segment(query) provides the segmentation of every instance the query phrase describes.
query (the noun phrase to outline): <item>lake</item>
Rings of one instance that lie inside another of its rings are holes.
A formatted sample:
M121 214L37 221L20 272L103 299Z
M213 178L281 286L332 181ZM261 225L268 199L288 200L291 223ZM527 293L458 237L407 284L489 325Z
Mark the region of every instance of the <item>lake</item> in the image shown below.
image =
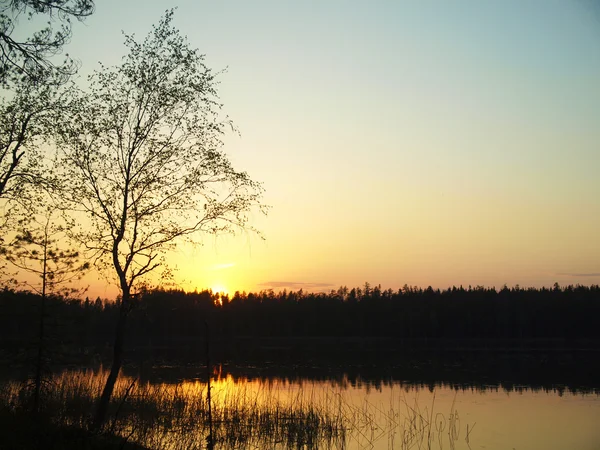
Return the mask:
M385 377L374 379L372 374L364 380L355 370L350 377L339 371L329 374L321 368L318 377L290 376L294 368L287 368L286 376L260 375L261 367L231 369L218 364L213 370L211 412L215 449L237 448L370 449L543 449L600 449L600 397L596 389L572 389L559 386L534 389L524 385L508 385L422 383ZM182 372L180 367L156 367L151 378L122 375L117 386L113 411L118 417L114 428L118 433L152 448L205 448L210 429L207 412L205 369L188 367ZM77 424L93 405L106 372L101 369L64 371L54 376L51 390L47 392L48 404L69 423ZM18 396L19 383L9 383L2 395Z
M359 449L370 448L376 450L410 448L471 449L600 449L600 397L596 394L577 394L559 391L534 391L525 387L509 392L501 388L470 388L458 389L446 386L437 386L432 390L428 387L398 382L375 385L342 381L314 381L290 382L276 379L247 381L227 378L214 384L215 400L241 389L259 392L265 389L275 391L280 398L295 399L300 393L320 405L325 405L348 420L349 426L345 442L333 448Z

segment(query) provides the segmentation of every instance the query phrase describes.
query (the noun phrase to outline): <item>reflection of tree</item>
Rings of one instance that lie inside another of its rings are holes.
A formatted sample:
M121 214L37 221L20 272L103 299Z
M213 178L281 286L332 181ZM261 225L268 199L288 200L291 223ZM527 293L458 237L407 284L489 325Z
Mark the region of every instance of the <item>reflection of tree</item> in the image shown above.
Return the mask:
M549 289L504 288L500 289L452 287L443 291L406 287L397 291L382 290L380 299L345 300L335 290L328 294L294 291L246 293L237 291L220 307L215 304L215 294L209 291L187 293L179 290L155 290L145 292L129 320L129 338L139 360L183 359L198 358L204 337L204 320L210 323L212 348L216 361L229 360L262 364L267 360L275 363L273 374L281 376L281 363L294 363L293 369L286 376L315 378L348 375L353 382L371 382L385 375L397 380L411 380L433 386L445 380L455 386L468 386L481 379L485 384L515 391L521 383L538 388L560 384L578 388L597 384L593 376L600 367L595 355L600 337L600 286L568 286ZM68 331L73 339L89 347L102 348L110 342L110 332L119 313L119 303L95 301L50 300L58 314L74 325ZM6 290L0 294L0 340L9 338L16 342L35 332L25 306L38 300ZM329 366L327 375L311 366L320 362ZM261 366L254 376L263 376L269 369Z

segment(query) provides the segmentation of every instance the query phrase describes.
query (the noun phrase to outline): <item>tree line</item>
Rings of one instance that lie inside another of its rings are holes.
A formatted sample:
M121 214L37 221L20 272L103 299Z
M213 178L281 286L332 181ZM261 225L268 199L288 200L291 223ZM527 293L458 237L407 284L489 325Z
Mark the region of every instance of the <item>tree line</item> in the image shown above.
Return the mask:
M256 293L237 292L230 296L209 291L193 292L158 289L145 291L138 296L129 317L127 338L132 347L177 346L194 339L205 339L207 323L213 340L276 338L324 338L447 339L469 340L490 339L530 340L543 339L600 339L600 289L599 285L543 288L504 287L500 289L481 287L452 287L445 290L404 286L396 291L366 284L362 287L349 289L345 287L326 293L269 290ZM48 307L48 320L63 323L63 342L75 342L80 346L103 346L112 342L115 323L121 307L120 301L83 300L54 296ZM35 335L38 295L6 289L0 295L0 336L6 345Z

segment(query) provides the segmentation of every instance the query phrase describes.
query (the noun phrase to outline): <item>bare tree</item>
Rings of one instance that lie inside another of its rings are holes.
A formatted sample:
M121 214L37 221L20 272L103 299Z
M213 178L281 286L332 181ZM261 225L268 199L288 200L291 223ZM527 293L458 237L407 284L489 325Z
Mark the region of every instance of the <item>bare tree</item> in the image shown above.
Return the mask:
M63 46L69 42L72 34L72 19L83 20L94 12L94 0L0 0L0 83L6 86L14 82L19 82L26 78L32 80L38 79L49 72L53 73L56 78L68 79L77 69L77 63L67 56L63 64L57 65L51 61L52 57L62 52ZM28 37L19 35L17 26L22 19L26 19L32 24L42 23L43 27L34 32ZM58 25L57 29L52 27L53 23Z
M221 135L231 126L230 120L221 118L214 75L204 64L204 59L171 24L173 12L169 10L141 44L126 35L125 43L129 50L121 65L111 68L103 67L90 77L90 89L87 94L81 93L72 106L72 116L60 129L58 145L62 154L65 183L65 203L73 212L72 233L93 254L96 265L114 275L120 289L120 312L116 331L112 367L100 400L94 425L99 428L105 419L109 402L122 362L127 317L139 288L145 277L160 267L164 252L183 240L197 241L205 233L219 233L251 228L248 223L249 213L256 208L264 210L261 204L263 188L244 172L235 171L222 149Z

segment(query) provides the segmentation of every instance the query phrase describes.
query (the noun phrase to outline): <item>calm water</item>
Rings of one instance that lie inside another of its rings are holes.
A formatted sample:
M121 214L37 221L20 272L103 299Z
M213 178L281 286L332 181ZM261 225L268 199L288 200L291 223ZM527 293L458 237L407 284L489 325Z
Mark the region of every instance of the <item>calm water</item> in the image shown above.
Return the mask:
M595 393L576 393L559 389L533 390L525 386L514 389L476 387L458 388L441 385L427 386L398 381L366 382L358 378L338 377L329 381L326 376L319 379L283 379L272 376L252 379L215 373L212 383L212 408L217 428L227 422L219 432L221 439L214 448L274 448L319 448L352 450L365 449L505 449L528 450L600 449L600 396ZM175 382L171 377L150 381L136 381L136 388L128 393L129 413L125 407L121 413L121 432L153 448L203 448L208 434L208 426L199 424L206 411L206 386L199 371L195 377L180 378ZM75 390L80 397L73 404L87 406L81 397L89 396L88 409L100 391L106 372L96 371L67 371L55 376L52 395L56 400L54 408L70 415L73 408L68 398ZM310 418L315 413L344 429L343 434L317 434L302 445L292 444L283 436L290 433L289 427L280 432L264 418L268 415L271 421L280 422L292 421L299 417ZM161 408L171 411L159 418L151 418L152 425L138 434L135 415L148 415ZM223 436L248 428L252 438L234 445ZM114 395L118 402L135 378L122 375ZM250 430L255 424L265 420L259 429ZM17 392L18 384L13 382L13 392ZM4 395L11 390L3 389Z
M354 426L347 435L345 449L372 449L376 450L410 448L470 449L557 449L600 449L600 397L596 394L579 394L524 390L509 392L496 388L483 390L472 388L461 390L440 386L433 389L397 383L375 387L348 383L312 382L291 383L276 380L266 381L237 381L230 378L216 382L213 392L218 396L240 389L249 389L259 392L267 388L277 392L283 397L294 398L300 390L320 404L324 401L335 411L341 410ZM419 436L420 429L427 436ZM433 422L431 428L425 425Z

